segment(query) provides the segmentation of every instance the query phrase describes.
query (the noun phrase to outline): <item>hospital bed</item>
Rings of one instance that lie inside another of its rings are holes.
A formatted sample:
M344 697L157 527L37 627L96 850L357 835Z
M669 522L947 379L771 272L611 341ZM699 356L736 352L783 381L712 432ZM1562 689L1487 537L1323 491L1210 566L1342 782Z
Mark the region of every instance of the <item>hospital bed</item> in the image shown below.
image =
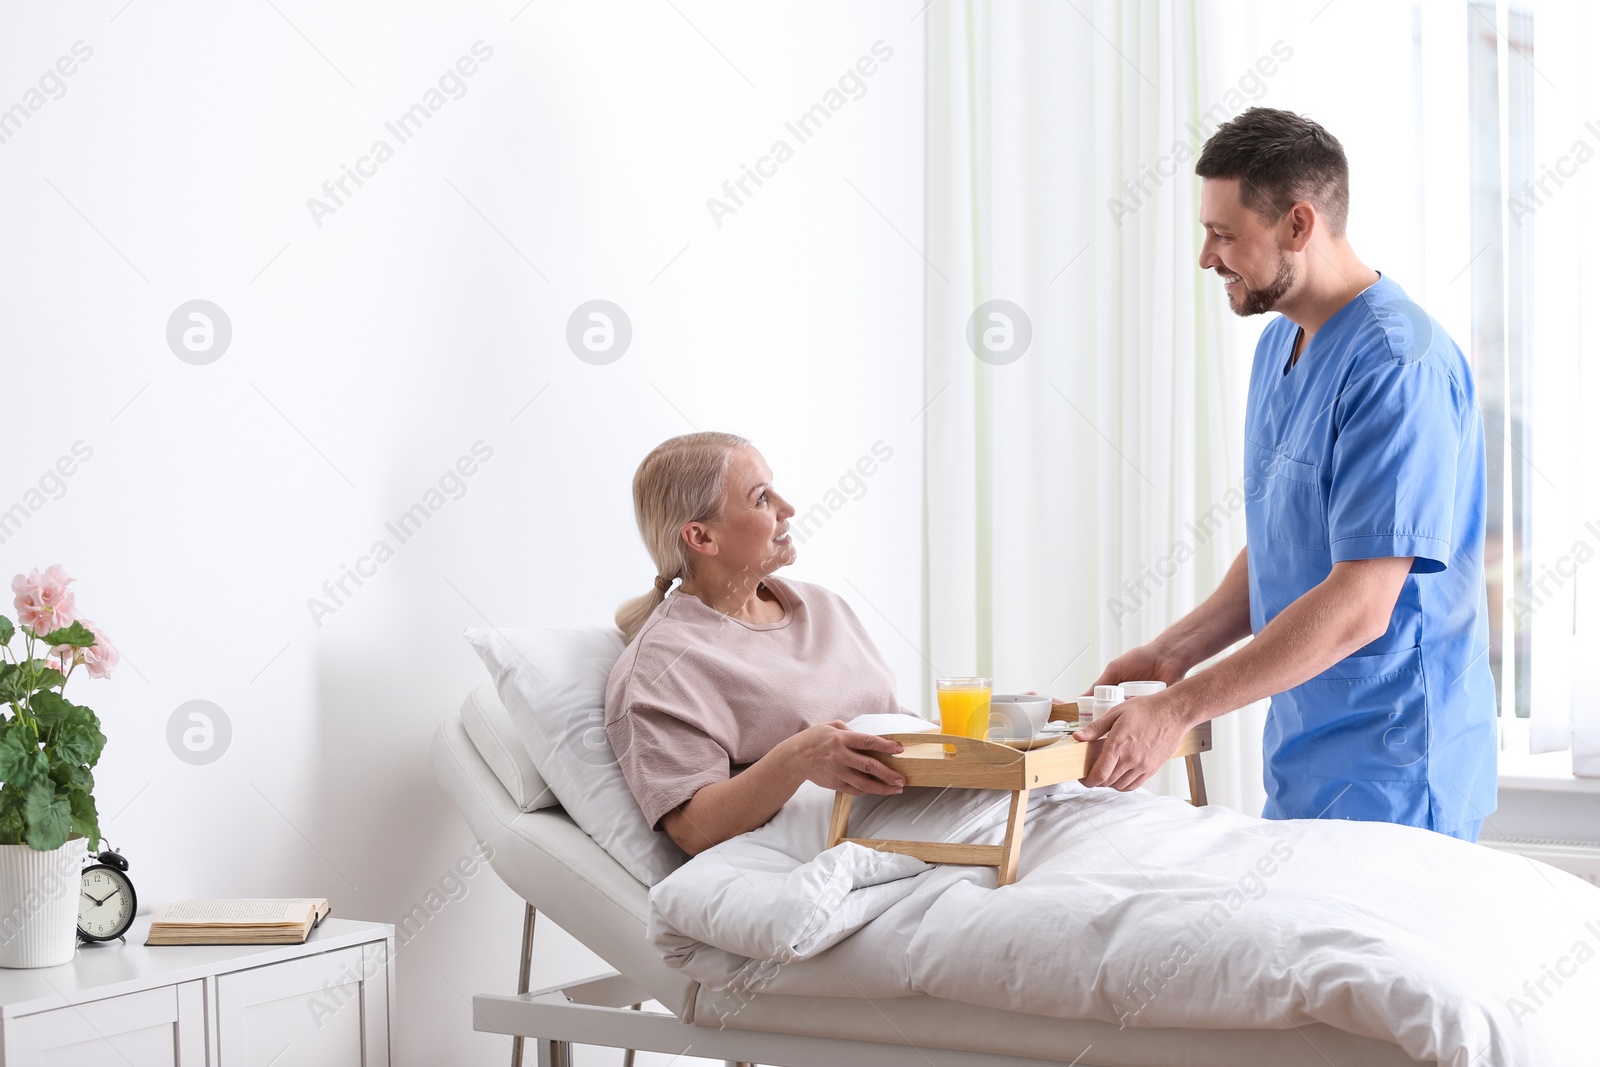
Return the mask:
M648 890L557 807L522 812L489 763L526 751L492 685L483 685L468 695L478 741L469 734L460 713L452 714L436 732L431 753L435 773L476 836L493 847L492 867L525 902L517 993L483 993L472 998L475 1030L514 1036L513 1067L521 1061L523 1039L534 1041L539 1067L569 1066L574 1045L592 1045L736 1062L804 1067L869 1064L887 1067L946 1067L1074 1064L1078 1067L1280 1067L1297 1063L1338 1067L1400 1067L1414 1062L1394 1044L1316 1024L1278 1030L1126 1028L1091 1020L1070 1020L1005 1012L923 995L876 999L753 994L740 1010L729 1012L694 981L665 965L645 936ZM528 987L538 911L580 941L614 969L588 979L530 992Z

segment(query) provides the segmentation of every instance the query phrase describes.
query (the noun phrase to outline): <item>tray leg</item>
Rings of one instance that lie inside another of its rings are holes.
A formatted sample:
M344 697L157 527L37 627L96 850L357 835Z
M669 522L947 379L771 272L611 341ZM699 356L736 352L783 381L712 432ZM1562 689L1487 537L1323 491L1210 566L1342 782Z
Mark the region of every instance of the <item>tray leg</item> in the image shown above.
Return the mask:
M1208 802L1203 776L1202 766L1199 752L1185 757L1191 795L1192 806L1206 806Z
M1002 863L999 867L998 886L1004 886L1011 884L1015 881L1027 804L1027 799L1029 794L1027 790L1013 791L1008 816L1007 831L1001 847L1004 851Z
M830 823L826 847L831 848L840 843L846 834L852 802L852 796L843 792L836 792Z

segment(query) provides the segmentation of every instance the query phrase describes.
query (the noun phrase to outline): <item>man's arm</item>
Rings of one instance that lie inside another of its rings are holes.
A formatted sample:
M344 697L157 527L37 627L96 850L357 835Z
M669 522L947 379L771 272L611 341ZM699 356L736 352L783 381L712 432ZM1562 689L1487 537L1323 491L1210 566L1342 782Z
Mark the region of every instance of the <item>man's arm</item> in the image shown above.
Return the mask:
M1111 661L1094 684L1116 684L1132 680L1160 680L1172 685L1180 680L1197 664L1218 654L1250 634L1250 618L1247 551L1242 549L1214 593L1187 615L1146 645L1133 649Z
M1169 758L1183 733L1201 722L1301 684L1380 637L1387 630L1395 604L1413 561L1408 557L1345 561L1335 564L1328 578L1286 607L1244 648L1221 662L1154 695L1130 699L1076 734L1083 740L1105 739L1104 747L1084 783L1130 790L1142 784ZM1216 626L1209 631L1215 635L1225 631Z

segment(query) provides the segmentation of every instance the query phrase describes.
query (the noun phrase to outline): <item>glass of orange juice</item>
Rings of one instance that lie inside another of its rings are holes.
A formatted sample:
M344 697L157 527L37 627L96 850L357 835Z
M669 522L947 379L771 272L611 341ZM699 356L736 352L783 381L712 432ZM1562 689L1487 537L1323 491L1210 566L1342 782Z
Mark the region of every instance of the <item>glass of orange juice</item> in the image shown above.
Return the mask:
M936 683L942 733L985 740L988 734L992 679L985 677L938 678Z

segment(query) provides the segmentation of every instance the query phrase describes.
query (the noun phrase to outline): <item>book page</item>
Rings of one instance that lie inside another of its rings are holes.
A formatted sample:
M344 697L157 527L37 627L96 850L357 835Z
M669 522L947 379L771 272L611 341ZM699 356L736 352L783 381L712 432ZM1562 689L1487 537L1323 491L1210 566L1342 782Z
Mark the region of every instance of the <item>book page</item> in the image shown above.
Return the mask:
M232 899L189 900L170 903L158 909L152 921L159 923L214 924L242 925L247 924L294 923L303 922L314 906L322 904L321 900L306 898L237 898Z

